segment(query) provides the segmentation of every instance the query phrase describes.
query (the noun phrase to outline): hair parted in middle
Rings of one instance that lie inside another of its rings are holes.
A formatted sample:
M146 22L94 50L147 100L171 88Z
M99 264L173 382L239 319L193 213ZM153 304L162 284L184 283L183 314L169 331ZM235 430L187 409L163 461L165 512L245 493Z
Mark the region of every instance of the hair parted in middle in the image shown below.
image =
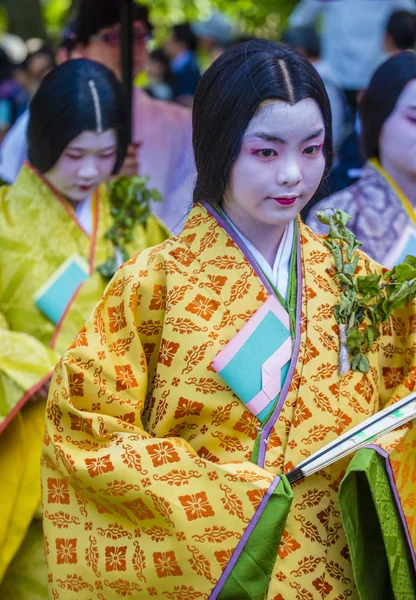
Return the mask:
M108 68L97 62L82 58L68 60L51 71L42 81L31 102L28 132L28 155L30 163L43 174L49 171L56 163L65 149L72 140L85 131L94 131L99 133L108 129L115 129L117 136L117 158L114 173L118 173L126 156L129 136L127 124L128 109L126 93L122 84Z
M252 40L245 43L234 46L221 55L204 74L198 86L193 105L193 145L197 172L197 176L193 197L194 202L205 200L213 204L221 205L231 174L232 168L240 153L243 136L251 120L261 105L270 100L279 100L293 105L305 98L310 98L316 101L322 113L325 130L324 152L325 158L324 179L332 166L333 158L331 112L329 101L323 82L316 70L301 54L281 44L263 40Z

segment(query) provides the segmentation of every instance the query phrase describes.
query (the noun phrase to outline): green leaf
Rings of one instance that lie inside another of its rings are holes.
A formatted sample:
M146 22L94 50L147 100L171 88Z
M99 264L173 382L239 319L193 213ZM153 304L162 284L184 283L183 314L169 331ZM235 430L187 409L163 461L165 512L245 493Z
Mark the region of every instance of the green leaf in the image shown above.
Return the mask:
M398 282L403 282L413 280L416 276L416 269L408 264L404 263L396 266L394 270L394 275Z
M330 225L331 217L331 216L328 212L324 211L317 211L316 214L317 219L322 223L329 226Z
M336 210L335 216L336 220L340 222L341 224L345 226L352 218L349 214L343 211L338 209L339 210Z
M366 276L357 276L357 287L359 292L364 295L369 295L369 297L374 297L380 294L380 282L381 276L372 273Z
M416 257L412 255L407 255L404 260L403 262L407 264L408 264L414 268L416 268Z
M358 327L353 327L348 330L347 341L347 346L351 353L355 354L355 353L359 352L363 343L365 338L363 333L359 331Z
M370 366L370 364L368 358L363 355L361 353L354 356L351 363L351 367L353 371L358 372L366 373L369 372Z

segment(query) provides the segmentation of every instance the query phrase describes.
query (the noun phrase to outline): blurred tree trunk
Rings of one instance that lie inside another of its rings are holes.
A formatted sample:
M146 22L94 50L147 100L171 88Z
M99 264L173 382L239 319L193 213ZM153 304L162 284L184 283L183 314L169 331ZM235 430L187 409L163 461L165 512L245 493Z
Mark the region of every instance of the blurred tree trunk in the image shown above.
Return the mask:
M2 0L8 16L8 31L25 39L33 37L38 37L47 40L47 34L43 21L40 0Z

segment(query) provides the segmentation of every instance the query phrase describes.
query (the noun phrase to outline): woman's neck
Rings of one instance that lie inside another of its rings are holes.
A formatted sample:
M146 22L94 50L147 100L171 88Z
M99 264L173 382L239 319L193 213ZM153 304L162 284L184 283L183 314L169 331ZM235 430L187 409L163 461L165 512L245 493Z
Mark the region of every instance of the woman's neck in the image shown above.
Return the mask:
M233 210L233 207L224 205L223 210L231 221L238 229L253 245L260 253L272 268L274 264L279 246L282 240L286 228L286 224L272 225L267 224L256 221L250 216L240 211Z
M395 182L403 192L409 201L414 206L416 206L416 174L407 172L399 168L384 157L380 157L380 162L383 168Z

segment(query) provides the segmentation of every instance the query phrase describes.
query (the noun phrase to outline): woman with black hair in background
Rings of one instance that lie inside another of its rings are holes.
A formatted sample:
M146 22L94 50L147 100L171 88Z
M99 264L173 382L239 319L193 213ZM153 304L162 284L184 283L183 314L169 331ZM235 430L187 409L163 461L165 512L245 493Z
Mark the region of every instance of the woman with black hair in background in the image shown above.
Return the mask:
M194 206L181 234L132 258L119 270L86 325L55 371L47 407L47 424L42 461L44 523L50 595L58 600L117 597L230 600L348 599L358 593L367 600L392 596L392 589L412 594L411 548L404 533L395 543L401 551L400 576L387 560L381 532L400 531L399 507L390 496L397 483L388 476L389 457L394 463L399 495L412 534L411 482L400 474L411 450L412 430L402 429L388 439L389 456L382 450L384 438L375 441L370 449L359 451L352 461L344 459L290 487L285 476L303 460L392 401L409 393L414 355L404 352L416 340L396 334L397 324L408 332L414 307L394 312L379 341L367 355L369 373L350 371L343 377L338 374L339 354L336 314L342 291L334 275L334 257L326 245L297 218L332 165L331 113L323 82L311 64L297 52L271 42L256 40L230 48L204 73L196 93L193 114L193 142L198 176L194 191ZM375 473L384 513L379 520L364 485L355 485ZM362 277L380 269L359 252L354 262ZM401 351L393 356L387 349L392 345ZM65 530L57 515L64 513ZM389 557L396 558L389 544ZM369 543L376 552L366 552Z
M363 244L362 248L374 259L389 268L401 262L408 255L416 255L416 218L415 214L416 198L416 52L406 51L393 56L377 69L360 103L359 109L362 129L362 149L367 160L359 180L347 188L321 201L315 205L307 220L307 224L317 233L325 233L325 226L315 217L316 211L331 208L344 210L352 216L349 226Z
M122 85L109 69L93 61L79 59L66 62L46 76L32 101L28 134L29 160L22 168L12 187L2 186L0 194L0 487L2 491L0 537L0 582L13 558L17 554L0 588L0 597L18 599L47 597L44 572L42 529L39 519L34 519L25 540L23 539L39 506L40 496L38 466L43 430L45 395L52 370L63 351L74 338L105 289L106 281L97 269L110 258L120 265L124 261L107 235L113 223L114 213L106 184L109 178L118 172L126 154L128 141L126 101ZM167 238L166 229L151 215L144 223L132 223L128 252L133 253Z

